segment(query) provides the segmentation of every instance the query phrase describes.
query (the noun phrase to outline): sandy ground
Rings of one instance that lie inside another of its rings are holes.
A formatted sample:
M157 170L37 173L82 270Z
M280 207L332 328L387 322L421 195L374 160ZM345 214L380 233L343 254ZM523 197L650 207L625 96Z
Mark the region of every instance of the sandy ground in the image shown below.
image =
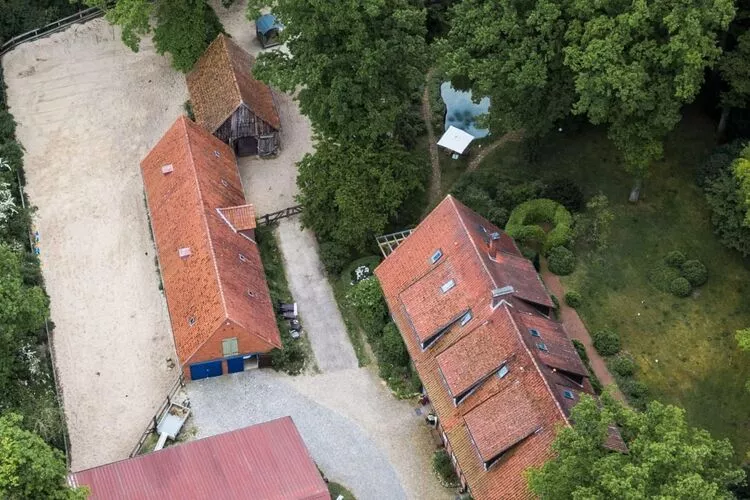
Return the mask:
M18 122L17 134L26 149L25 164L30 200L38 209L35 223L40 233L41 261L51 304L51 317L55 324L54 345L72 449L72 470L80 470L126 457L179 373L170 367L167 358L176 359L165 303L158 287L153 245L148 230L139 162L179 114L187 95L183 76L170 69L168 60L156 54L150 43L145 40L139 53L133 53L120 42L119 34L101 18L44 39L22 45L3 58L10 110Z

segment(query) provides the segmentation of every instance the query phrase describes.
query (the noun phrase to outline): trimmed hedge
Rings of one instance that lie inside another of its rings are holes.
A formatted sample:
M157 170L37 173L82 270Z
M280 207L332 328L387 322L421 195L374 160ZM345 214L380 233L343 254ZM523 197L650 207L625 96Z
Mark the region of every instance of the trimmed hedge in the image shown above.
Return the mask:
M575 257L572 251L563 246L553 247L549 253L548 258L548 267L551 272L558 275L568 275L575 269Z
M681 275L693 286L697 287L706 283L708 276L708 272L704 264L697 260L688 260L683 263L681 267Z
M685 254L679 251L670 251L665 257L664 261L668 266L678 268L687 260Z
M527 201L517 206L511 213L505 228L507 233L515 239L524 243L542 243L543 254L547 254L554 248L570 244L572 237L572 230L573 218L568 210L558 202L544 198L540 198ZM548 223L553 225L552 229L546 233L539 223Z
M582 303L583 299L579 292L572 290L565 293L565 301L567 305L573 308L579 308Z
M618 334L613 330L606 328L597 331L592 334L593 345L600 354L604 356L611 356L617 354L620 350L620 339Z
M674 295L678 297L686 297L690 295L692 291L692 288L690 283L687 279L682 277L678 277L670 283L670 292Z

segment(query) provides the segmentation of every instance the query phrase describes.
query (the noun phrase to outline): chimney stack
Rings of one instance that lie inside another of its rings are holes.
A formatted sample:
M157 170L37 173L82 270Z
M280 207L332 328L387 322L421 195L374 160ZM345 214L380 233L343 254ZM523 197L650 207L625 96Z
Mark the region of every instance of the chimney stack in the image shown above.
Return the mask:
M490 258L494 259L496 258L498 242L500 238L500 232L494 232L489 236L488 251Z

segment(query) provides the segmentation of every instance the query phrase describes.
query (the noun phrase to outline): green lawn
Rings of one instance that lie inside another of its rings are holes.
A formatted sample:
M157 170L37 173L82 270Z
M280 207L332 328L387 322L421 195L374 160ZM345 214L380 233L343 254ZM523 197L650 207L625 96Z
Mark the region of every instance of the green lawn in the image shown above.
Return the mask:
M638 365L637 378L648 384L652 397L684 407L692 424L708 429L714 436L730 438L739 458L744 457L750 446L750 396L743 387L750 378L750 355L739 351L732 335L737 328L750 325L750 263L718 243L713 234L702 192L694 183L694 169L713 147L713 123L690 110L680 126L667 140L665 159L652 167L652 175L645 181L642 201L635 205L626 202L633 180L624 170L619 156L601 129L586 128L576 133L556 133L539 148L538 160L533 166L523 161L519 145L508 145L486 158L481 167L499 169L511 175L527 179L565 176L579 183L588 198L600 191L607 195L616 215L610 247L602 255L601 262L580 255L577 270L563 282L582 293L585 302L578 310L591 331L609 325L621 334L624 349L634 356ZM658 291L647 281L648 271L670 250L680 250L704 262L709 269L709 281L692 297L683 300Z

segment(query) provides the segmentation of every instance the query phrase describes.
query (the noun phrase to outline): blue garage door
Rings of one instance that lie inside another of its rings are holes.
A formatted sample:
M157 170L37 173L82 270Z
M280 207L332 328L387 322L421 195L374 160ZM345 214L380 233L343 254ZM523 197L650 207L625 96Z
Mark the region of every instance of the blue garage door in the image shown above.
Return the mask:
M240 372L244 371L244 360L242 356L231 358L227 358L228 373L233 373Z
M221 359L216 361L212 361L192 364L190 367L191 380L195 380L222 375L222 363Z

